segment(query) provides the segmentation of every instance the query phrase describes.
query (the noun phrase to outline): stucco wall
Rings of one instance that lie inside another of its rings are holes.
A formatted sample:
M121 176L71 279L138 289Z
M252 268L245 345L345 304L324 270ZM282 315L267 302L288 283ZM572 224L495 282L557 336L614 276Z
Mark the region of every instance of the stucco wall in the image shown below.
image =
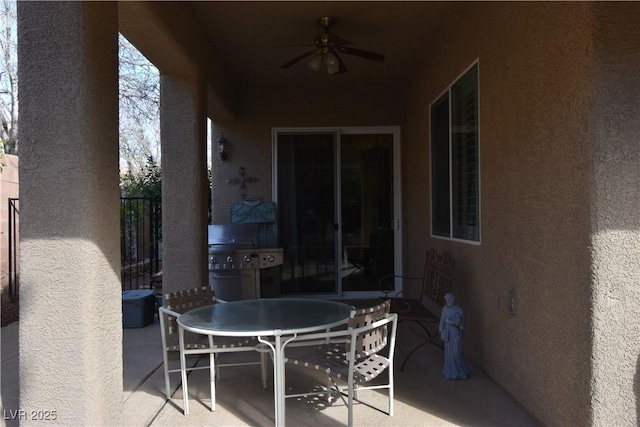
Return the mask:
M163 206L162 212L163 234L163 293L192 288L198 284L208 283L208 275L206 251L207 245L207 233L206 229L208 209L207 202L206 137L204 120L205 114L205 91L203 81L196 78L178 77L161 74L161 90L160 95L161 117L171 117L173 120L163 120L160 126L162 141L179 141L179 144L162 143L162 167L163 179L162 184ZM184 244L185 240L192 244Z
M546 425L589 425L590 332L590 187L592 172L588 140L589 68L593 60L590 8L587 3L500 3L469 4L444 25L432 51L422 53L438 61L429 61L410 92L405 140L405 236L408 270L419 271L425 247L434 246L451 251L456 259L454 292L466 310L469 325L465 330L465 353ZM481 205L481 245L474 245L429 238L428 149L428 126L429 104L475 60L479 58ZM517 314L508 314L508 294L513 289L517 295Z
M640 4L634 3L607 4L594 5L595 29L594 107L590 118L591 142L594 147L593 165L594 169L591 207L593 232L591 246L593 261L593 347L591 357L593 365L592 391L594 425L638 425L640 421L640 179L640 81Z
M71 2L18 2L18 49L20 85L20 196L21 200L19 366L20 410L56 411L56 423L63 425L122 425L122 320L120 268L118 160L118 108L117 5L113 3ZM52 423L48 420L28 419L19 422L25 425Z

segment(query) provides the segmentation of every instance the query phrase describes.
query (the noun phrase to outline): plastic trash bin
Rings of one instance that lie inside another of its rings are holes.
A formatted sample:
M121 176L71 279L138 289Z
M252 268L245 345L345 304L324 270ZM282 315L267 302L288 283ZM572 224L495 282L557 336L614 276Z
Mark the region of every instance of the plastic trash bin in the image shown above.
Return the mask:
M147 326L154 321L154 310L156 301L153 290L129 290L122 292L122 302L123 328L139 328Z

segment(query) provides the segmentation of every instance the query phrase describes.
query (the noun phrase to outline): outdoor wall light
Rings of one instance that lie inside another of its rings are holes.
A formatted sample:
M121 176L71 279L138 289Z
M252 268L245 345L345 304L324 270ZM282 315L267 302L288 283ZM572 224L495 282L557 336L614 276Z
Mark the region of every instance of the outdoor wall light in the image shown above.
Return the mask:
M218 155L220 160L222 161L226 161L228 157L227 153L226 152L226 146L228 142L224 137L222 134L221 137L217 140L218 146Z

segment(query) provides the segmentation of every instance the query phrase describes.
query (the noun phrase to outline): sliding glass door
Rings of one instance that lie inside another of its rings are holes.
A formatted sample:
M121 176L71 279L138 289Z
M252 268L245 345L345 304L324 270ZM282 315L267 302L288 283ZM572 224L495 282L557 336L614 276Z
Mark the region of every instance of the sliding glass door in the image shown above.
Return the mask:
M277 141L277 196L279 241L283 248L284 262L282 267L281 294L336 294L336 235L335 226L338 222L336 215L335 156L337 137L336 132L318 132L301 134L280 132Z
M387 274L393 274L396 261L399 257L398 225L399 211L397 128L357 128L359 129L321 130L279 129L274 131L276 199L279 215L279 239L284 251L284 263L282 267L281 295L297 295L360 296L380 294L378 286L379 278Z
M394 217L393 158L393 134L343 134L341 140L341 162L340 166L341 210L342 225L341 229L342 255L342 291L377 291L380 277L394 272L394 234L393 221Z

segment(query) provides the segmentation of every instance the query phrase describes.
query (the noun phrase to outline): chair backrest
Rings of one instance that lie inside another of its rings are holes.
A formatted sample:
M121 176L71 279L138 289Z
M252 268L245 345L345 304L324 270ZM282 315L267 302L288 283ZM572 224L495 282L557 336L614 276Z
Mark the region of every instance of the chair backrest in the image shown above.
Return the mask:
M353 344L351 338L348 338L346 344L346 354L349 355L352 345L356 345L355 352L355 360L364 358L376 353L382 349L387 345L388 331L387 324L382 326L356 335L356 342ZM388 316L390 309L390 301L386 300L375 306L354 310L352 310L348 324L348 328L360 328L371 324Z
M441 307L444 303L444 295L452 290L454 261L451 255L446 252L438 254L436 249L429 249L426 253L423 278L423 283L420 296L420 301L427 306L434 302Z
M201 306L212 305L215 301L213 290L210 286L203 286L203 287L178 291L165 294L163 300L164 306L169 309L180 314L184 313L187 311ZM177 318L173 316L166 316L166 331L167 335L172 335L178 332Z

